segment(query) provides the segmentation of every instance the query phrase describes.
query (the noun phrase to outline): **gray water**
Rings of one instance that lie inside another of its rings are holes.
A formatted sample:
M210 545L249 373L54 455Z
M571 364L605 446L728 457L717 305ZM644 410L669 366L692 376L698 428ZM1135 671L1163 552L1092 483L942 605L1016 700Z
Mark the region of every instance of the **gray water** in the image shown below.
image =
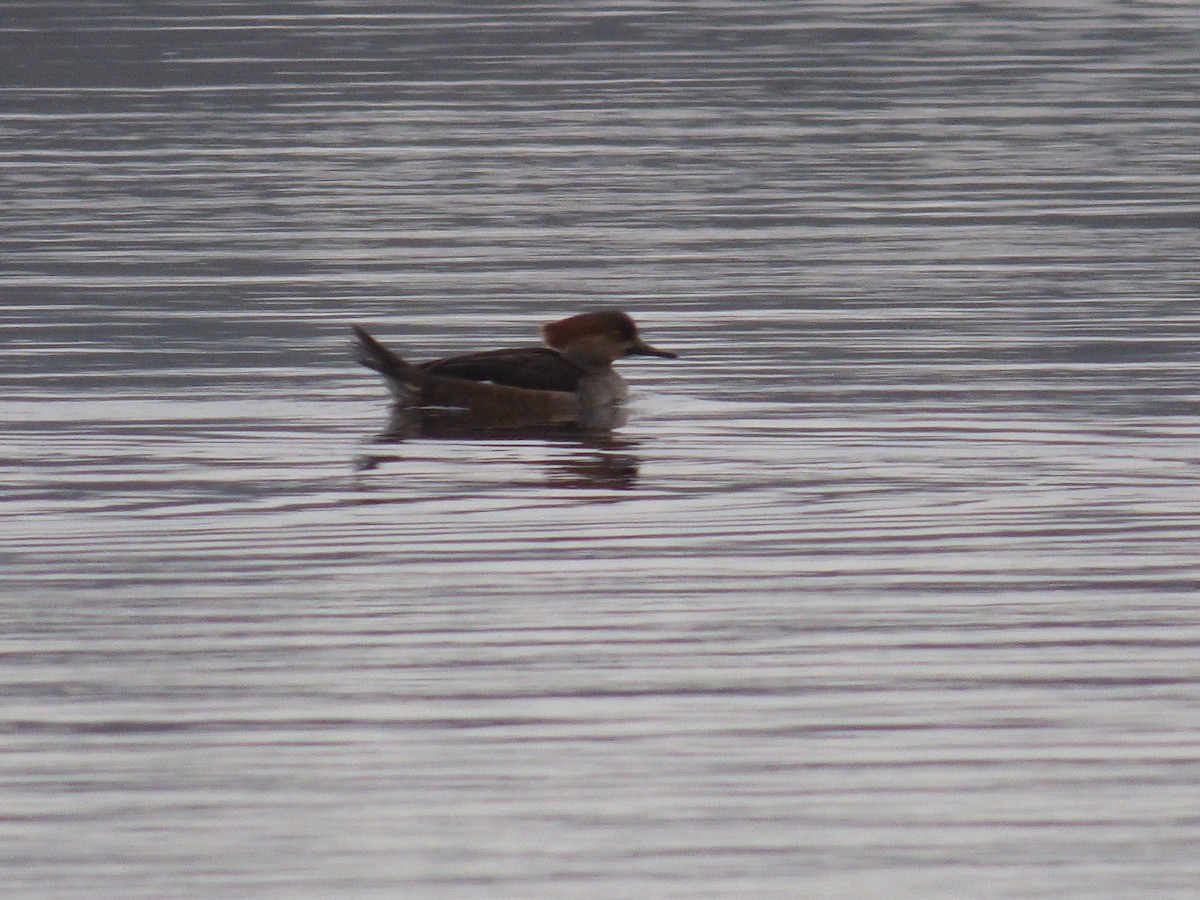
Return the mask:
M1196 71L1200 6L1176 2L395 4L3 2L0 104L0 615L0 864L7 895L25 897L1195 897L1200 879L1200 467L1200 162ZM591 307L630 309L651 341L683 357L622 364L634 393L629 424L607 439L482 435L377 443L388 414L385 387L348 356L348 324L359 322L416 359L535 340L539 323Z

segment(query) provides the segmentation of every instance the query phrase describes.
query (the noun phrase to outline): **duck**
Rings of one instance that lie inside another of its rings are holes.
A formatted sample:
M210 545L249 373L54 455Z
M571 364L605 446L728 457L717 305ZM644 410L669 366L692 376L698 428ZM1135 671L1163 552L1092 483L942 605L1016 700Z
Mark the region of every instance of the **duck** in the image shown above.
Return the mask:
M627 384L612 364L631 355L676 359L678 354L658 348L643 340L632 317L622 310L608 309L580 313L542 326L543 346L477 352L418 363L409 362L357 325L352 325L356 361L383 376L395 400L393 431L411 433L422 424L477 429L571 428L586 431L608 431L625 423L623 405L629 394Z

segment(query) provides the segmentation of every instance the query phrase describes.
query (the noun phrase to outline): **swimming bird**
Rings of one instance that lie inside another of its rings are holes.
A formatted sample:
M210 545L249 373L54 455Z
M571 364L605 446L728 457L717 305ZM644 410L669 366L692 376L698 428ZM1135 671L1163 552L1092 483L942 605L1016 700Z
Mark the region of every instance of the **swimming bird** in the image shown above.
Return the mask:
M640 336L632 318L621 310L601 310L579 314L542 326L545 346L477 352L413 365L355 324L356 361L382 374L396 399L396 411L406 421L414 415L427 422L473 429L571 427L590 431L610 429L624 423L620 408L628 395L628 386L612 366L615 361L632 355L677 358L677 354L648 345Z

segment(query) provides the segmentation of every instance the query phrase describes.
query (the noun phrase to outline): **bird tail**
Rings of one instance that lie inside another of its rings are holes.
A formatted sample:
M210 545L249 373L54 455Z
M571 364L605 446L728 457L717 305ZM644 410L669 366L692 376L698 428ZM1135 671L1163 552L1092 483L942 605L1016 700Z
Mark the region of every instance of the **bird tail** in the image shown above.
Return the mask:
M411 403L425 381L424 373L417 367L406 361L398 354L390 350L357 325L353 325L355 360L361 364L381 374L398 401Z

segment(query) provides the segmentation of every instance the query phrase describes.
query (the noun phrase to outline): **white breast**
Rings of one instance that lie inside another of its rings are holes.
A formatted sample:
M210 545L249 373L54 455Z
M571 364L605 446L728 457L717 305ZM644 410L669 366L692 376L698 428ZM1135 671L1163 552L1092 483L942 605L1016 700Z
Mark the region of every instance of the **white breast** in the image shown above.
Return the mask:
M576 393L582 408L595 408L609 406L621 403L628 397L628 388L626 382L615 370L610 369L602 373L584 375L580 382Z
M623 424L620 412L620 406L627 397L629 392L625 381L615 370L609 369L603 372L586 374L580 381L576 394L578 406L579 424L585 428L612 428Z

